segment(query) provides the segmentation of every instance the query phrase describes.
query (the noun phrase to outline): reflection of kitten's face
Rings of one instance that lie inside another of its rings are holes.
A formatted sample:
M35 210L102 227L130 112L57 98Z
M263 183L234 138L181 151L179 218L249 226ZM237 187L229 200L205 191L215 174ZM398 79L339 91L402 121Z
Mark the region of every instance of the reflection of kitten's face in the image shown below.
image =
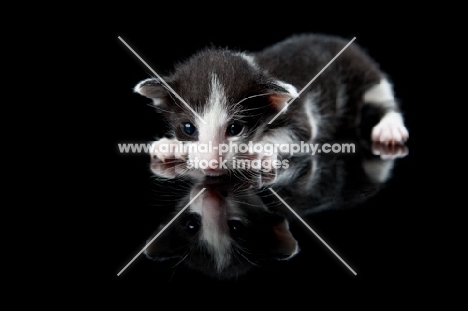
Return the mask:
M264 261L289 259L298 253L298 246L296 241L289 230L288 223L284 217L268 210L259 197L250 191L235 195L231 189L223 186L199 184L192 188L190 195L184 199L183 206L203 189L207 188L171 226L146 249L146 256L155 260L171 259L179 260L190 267L208 274L222 278L235 277L245 272L253 265L261 265Z

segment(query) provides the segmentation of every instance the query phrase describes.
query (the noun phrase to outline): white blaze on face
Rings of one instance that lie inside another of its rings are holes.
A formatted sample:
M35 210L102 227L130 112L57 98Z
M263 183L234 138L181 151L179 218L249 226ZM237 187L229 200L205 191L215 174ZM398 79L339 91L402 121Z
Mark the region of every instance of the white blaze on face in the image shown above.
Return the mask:
M200 237L206 244L210 252L213 256L219 270L222 270L228 263L230 259L230 251L231 239L229 234L229 230L227 226L228 214L231 209L226 199L221 197L217 192L213 191L208 188L205 192L200 195L191 205L189 209L194 212L200 215L201 219ZM191 195L192 197L196 191L198 189L192 189Z
M201 144L211 145L213 147L211 152L199 152L195 155L200 160L205 160L209 161L214 160L218 161L219 159L218 146L225 141L225 135L228 119L227 97L223 86L217 78L216 74L212 74L209 97L201 116L205 120L206 125L199 121L197 125L198 131L198 143Z

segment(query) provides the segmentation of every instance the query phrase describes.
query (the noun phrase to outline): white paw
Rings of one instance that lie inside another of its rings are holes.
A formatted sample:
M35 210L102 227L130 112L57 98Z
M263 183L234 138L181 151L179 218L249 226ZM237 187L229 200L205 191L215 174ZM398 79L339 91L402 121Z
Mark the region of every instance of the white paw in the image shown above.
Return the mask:
M232 161L233 165L232 170L248 171L251 173L240 173L244 176L253 177L251 179L261 183L258 185L272 183L276 180L277 167L282 165L277 154L273 149L265 146L266 144L261 142L257 142L253 144L256 148L251 148L245 152L239 152L235 154L235 160Z
M373 128L371 136L372 141L381 143L386 144L400 144L406 141L409 137L408 131L404 125L403 120L400 114L395 112L393 112L385 115L375 127Z
M151 171L156 175L160 177L167 178L171 179L183 174L187 171L186 162L186 155L179 141L174 139L163 138L159 140L152 143L150 152L151 158Z
M277 175L278 167L281 166L281 162L277 153L275 152L261 152L255 153L250 154L251 158L259 163L260 167L256 166L251 168L260 173L261 184L265 185L269 185L274 183L276 179Z
M159 161L165 162L169 159L174 159L185 160L187 154L184 153L183 146L178 140L174 139L163 138L159 140L152 143L150 153L152 161L161 160Z
M172 179L180 175L187 173L186 163L179 160L175 160L167 162L162 162L159 160L153 161L152 159L151 163L151 167L150 165L151 170L156 176L164 178Z

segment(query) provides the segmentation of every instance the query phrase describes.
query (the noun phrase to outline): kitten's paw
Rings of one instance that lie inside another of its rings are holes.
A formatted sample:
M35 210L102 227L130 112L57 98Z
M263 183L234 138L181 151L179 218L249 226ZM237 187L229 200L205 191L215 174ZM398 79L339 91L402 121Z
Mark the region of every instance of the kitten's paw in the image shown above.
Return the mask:
M152 172L159 177L172 179L182 174L187 170L186 165L186 156L181 145L178 140L173 139L163 138L160 140L152 143L150 152L151 158L151 163L150 167Z
M159 140L152 143L150 153L152 161L159 161L166 162L171 159L177 159L185 161L187 154L184 152L182 144L178 140L174 139L163 138Z
M381 160L390 160L400 158L402 158L408 155L408 147L402 144L385 144L378 142L373 142L372 147L372 153L375 155L380 155Z
M379 142L383 144L401 144L405 142L409 137L408 131L403 123L401 115L398 113L389 113L383 117L380 121L372 130L371 139L375 142Z
M178 160L174 160L166 162L163 162L157 159L158 160L151 161L151 167L150 165L151 170L156 176L169 179L172 179L187 172L186 165L185 161Z
M247 169L247 173L243 173L241 174L251 179L254 183L258 183L259 188L263 185L270 184L274 182L276 178L278 157L275 152L266 152L264 148L262 151L257 152L250 150L245 153L240 153L236 154L236 160L232 162L234 163L233 169L236 170L238 169L242 171Z

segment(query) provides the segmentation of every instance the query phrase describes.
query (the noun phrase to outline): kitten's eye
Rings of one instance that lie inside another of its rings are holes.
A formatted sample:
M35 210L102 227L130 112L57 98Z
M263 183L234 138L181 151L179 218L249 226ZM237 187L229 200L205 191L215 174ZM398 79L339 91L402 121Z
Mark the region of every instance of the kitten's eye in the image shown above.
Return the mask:
M197 132L197 130L195 126L191 123L187 122L186 123L182 123L182 125L181 125L184 132L186 134L190 136L194 136Z
M245 226L241 221L237 220L229 220L228 222L228 226L230 230L231 233L234 237L243 235L245 232Z
M244 129L244 125L240 123L232 123L232 124L228 126L227 130L227 134L230 136L236 136L242 133L243 129Z
M193 234L197 233L199 231L200 227L200 219L196 215L192 215L192 216L188 218L185 224L185 228L188 233Z

